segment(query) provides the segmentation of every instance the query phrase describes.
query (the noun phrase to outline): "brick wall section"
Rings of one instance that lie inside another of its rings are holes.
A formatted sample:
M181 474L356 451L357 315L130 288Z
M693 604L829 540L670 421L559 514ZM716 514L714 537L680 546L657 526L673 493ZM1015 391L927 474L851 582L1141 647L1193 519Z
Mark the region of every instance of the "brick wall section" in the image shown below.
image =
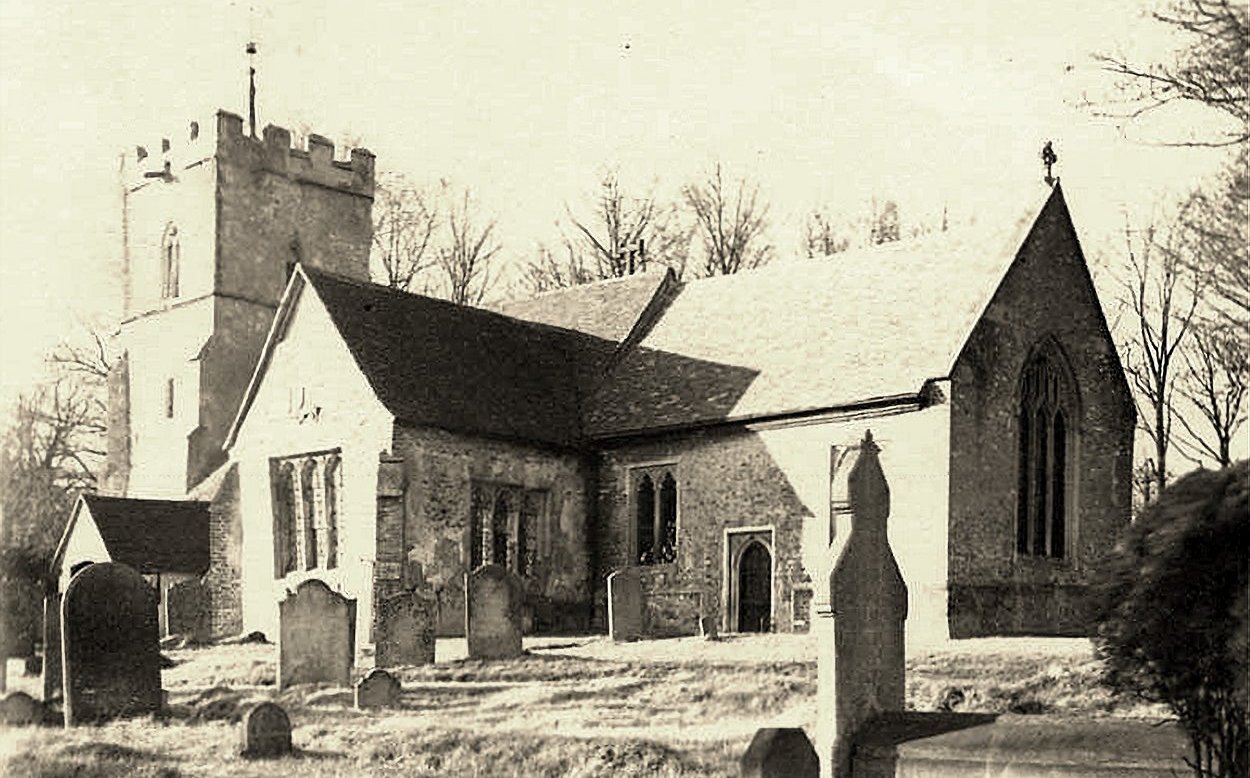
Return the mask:
M587 535L592 505L587 495L588 468L580 455L510 442L396 424L391 454L404 460L406 478L403 537L405 583L427 582L439 595L439 635L451 635L463 633L463 579L469 560L468 534L472 483L476 480L547 490L546 512L540 523L538 558L531 574L524 579L527 614L535 632L586 630L590 621L590 560Z
M1117 533L1129 522L1134 411L1119 362L1062 199L1052 197L966 346L953 371L950 468L949 622L953 638L995 634L1088 634L1090 627L1084 597L1091 572L1113 546ZM1017 403L1021 369L1032 350L1043 337L1055 337L1069 359L1079 390L1075 500L1077 517L1069 532L1073 552L1067 560L1016 557L1015 548L1018 452Z
M697 634L699 610L719 620L721 629L729 629L728 604L722 601L725 527L771 526L775 530L773 600L773 624L776 631L792 631L791 604L795 589L808 589L810 583L801 563L801 537L803 521L811 515L757 434L740 427L726 427L686 435L611 445L600 455L598 500L601 523L596 553L600 563L594 576L596 623L602 623L606 606L606 575L633 560L633 511L630 492L631 468L663 462L674 462L678 486L678 546L676 562L644 567L643 586L647 602L644 627L652 634Z
M209 531L210 553L210 568L204 579L210 604L210 632L212 637L217 638L238 634L242 631L242 600L240 584L242 539L242 529L239 499L239 478L237 466L230 466L210 507Z

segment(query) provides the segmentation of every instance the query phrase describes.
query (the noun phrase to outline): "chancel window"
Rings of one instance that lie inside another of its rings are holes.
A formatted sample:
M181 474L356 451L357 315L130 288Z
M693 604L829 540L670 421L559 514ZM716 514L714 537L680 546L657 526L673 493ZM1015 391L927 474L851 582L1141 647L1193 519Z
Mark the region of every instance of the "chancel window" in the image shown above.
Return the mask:
M292 572L336 568L337 564L338 524L341 513L341 458L338 451L271 460L274 513L274 577L281 578Z
M468 537L470 566L474 569L484 564L497 564L524 576L533 574L539 553L539 542L546 502L546 491L505 484L474 482L471 487L470 522Z
M635 528L635 561L644 565L671 562L676 559L677 539L677 503L678 483L671 466L637 468L633 472L633 485Z
M1027 361L1021 376L1018 417L1018 474L1016 544L1017 553L1023 556L1061 558L1065 557L1070 533L1072 469L1077 398L1075 383L1066 361L1057 344L1049 341Z
M166 229L161 242L161 297L165 299L178 297L179 293L180 245L178 229L175 225L169 224Z

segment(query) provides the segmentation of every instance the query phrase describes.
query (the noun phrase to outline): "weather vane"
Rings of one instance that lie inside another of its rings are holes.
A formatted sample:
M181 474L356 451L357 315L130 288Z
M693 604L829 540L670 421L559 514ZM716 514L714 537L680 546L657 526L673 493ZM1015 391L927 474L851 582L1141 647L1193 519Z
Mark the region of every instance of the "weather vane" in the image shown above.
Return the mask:
M1054 186L1058 179L1052 175L1052 167L1057 161L1057 155L1053 149L1052 142L1048 140L1044 145L1041 152L1041 158L1046 168L1045 182L1050 186Z

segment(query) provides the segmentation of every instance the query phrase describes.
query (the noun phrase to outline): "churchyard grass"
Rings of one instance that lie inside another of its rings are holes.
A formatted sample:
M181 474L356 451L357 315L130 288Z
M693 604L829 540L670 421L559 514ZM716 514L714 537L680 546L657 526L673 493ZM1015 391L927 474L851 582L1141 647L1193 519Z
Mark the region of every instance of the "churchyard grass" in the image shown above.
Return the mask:
M0 774L22 777L155 778L298 775L302 778L337 776L669 776L736 775L736 762L759 726L802 726L812 733L816 714L816 665L810 637L766 634L711 642L693 638L616 644L602 637L527 639L524 657L486 662L463 659L463 641L439 641L436 665L393 668L405 690L398 710L353 710L351 689L305 684L278 693L273 683L276 648L271 645L238 645L167 652L178 664L163 671L163 685L169 691L170 714L166 722L139 719L76 729L34 728L0 730ZM911 709L933 709L945 701L956 709L1021 714L1163 717L1162 710L1115 698L1097 685L1098 666L1086 641L998 639L961 642L948 649L916 652L908 663L907 703ZM275 761L248 762L238 757L238 715L250 702L273 698L291 714L297 754Z

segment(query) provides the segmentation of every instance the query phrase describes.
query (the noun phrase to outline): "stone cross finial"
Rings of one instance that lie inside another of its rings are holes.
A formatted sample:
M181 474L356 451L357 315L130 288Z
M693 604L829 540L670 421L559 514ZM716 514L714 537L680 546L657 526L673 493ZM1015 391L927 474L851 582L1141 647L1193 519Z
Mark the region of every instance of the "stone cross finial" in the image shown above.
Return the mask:
M1057 161L1057 155L1053 149L1052 142L1048 140L1044 145L1041 154L1041 158L1046 169L1045 181L1048 185L1053 187L1058 178L1052 177L1052 167Z

